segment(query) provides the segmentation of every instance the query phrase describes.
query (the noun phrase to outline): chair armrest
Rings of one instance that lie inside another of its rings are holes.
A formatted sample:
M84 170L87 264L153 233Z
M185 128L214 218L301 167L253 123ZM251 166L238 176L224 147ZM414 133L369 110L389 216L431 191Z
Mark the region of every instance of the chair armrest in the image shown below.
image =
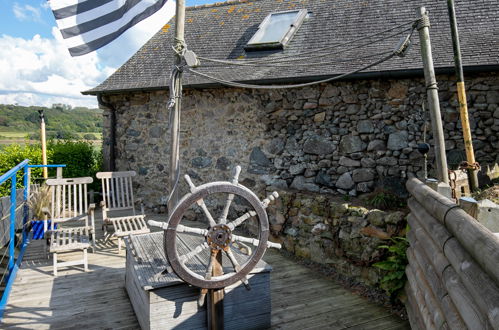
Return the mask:
M91 203L90 205L89 203L88 212L89 214L94 212L96 207L95 203Z

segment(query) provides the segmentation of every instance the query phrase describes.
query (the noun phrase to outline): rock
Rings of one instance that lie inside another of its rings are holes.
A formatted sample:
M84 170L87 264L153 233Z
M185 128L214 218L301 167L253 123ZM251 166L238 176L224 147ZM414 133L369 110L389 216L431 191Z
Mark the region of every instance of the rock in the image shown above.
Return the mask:
M374 168L376 165L376 161L371 158L365 157L363 158L362 158L360 162L362 167L367 168Z
M298 230L296 228L292 227L287 227L289 228L285 229L284 233L290 236L294 237L298 236Z
M268 174L269 171L272 164L265 154L261 151L259 147L254 147L250 155L250 163L249 165L248 172L254 174Z
M353 115L359 112L360 108L361 107L357 104L351 104L347 106L346 114L351 115ZM347 103L349 103L348 101Z
M217 159L216 166L216 168L220 170L225 171L229 170L231 166L231 162L228 158L224 157L219 157L221 158Z
M126 143L124 148L126 153L131 153L138 150L139 146L138 144L134 143Z
M384 141L382 140L372 140L374 141L370 141L367 148L367 151L382 151L386 150L386 145Z
M375 209L373 210L371 210L367 215L367 220L373 225L379 227L383 227L385 224L385 219L387 215L387 213L383 211Z
M493 117L499 119L499 108L498 108L494 111L493 116Z
M383 240L387 240L390 239L390 235L379 228L372 226L368 226L360 229L360 233L366 236L379 238L379 239Z
M333 97L338 96L340 95L340 91L338 87L332 85L328 85L324 90L321 95L321 98L329 98Z
M305 171L306 165L302 163L298 163L300 164L291 165L289 168L289 173L292 175L297 175L301 174Z
M295 177L290 187L290 188L303 191L319 192L320 188L316 184L307 182L306 181L305 177L301 176L296 176L298 177Z
M289 138L288 138L285 146L285 150L290 154L293 156L301 156L304 154L295 137L291 137Z
M347 203L339 204L335 203L331 203L330 206L330 216L333 218L339 218L344 215L348 213L349 209L349 207Z
M132 129L128 129L126 132L126 135L130 137L136 137L140 136L140 132L136 130Z
M374 126L372 121L370 120L362 120L358 122L357 127L357 132L362 134L363 133L370 133L374 132Z
M499 104L499 91L488 91L486 95L487 103L490 104Z
M347 135L342 138L339 145L340 151L342 153L344 153L348 154L357 152L361 151L365 148L365 144L362 141L359 136L357 136Z
M210 157L198 156L200 157L193 158L191 161L191 166L195 167L196 168L206 168L211 166L212 164L212 158Z
M307 102L303 105L303 109L305 110L310 109L314 109L318 107L318 104L314 102Z
M319 136L313 136L306 141L303 147L303 150L305 153L312 154L320 155L329 154L336 150L336 146L331 141Z
M266 147L266 151L271 154L276 155L277 155L281 154L284 149L285 145L285 141L283 139L279 138L275 138L271 140L270 141Z
M348 172L341 175L336 182L336 187L340 189L349 190L353 187L355 183L354 182L351 176Z
M372 189L374 186L374 181L370 181L368 182L361 182L357 184L356 189L359 192L364 192L364 193L372 191Z
M347 157L342 156L339 161L339 165L349 167L358 167L362 164L359 161L353 160Z
M161 137L164 133L164 129L162 127L158 126L154 126L149 129L149 137L152 138L157 138Z
M268 186L269 186L282 189L287 189L288 187L287 182L279 177L280 176L263 175L259 178Z
M335 185L334 184L331 177L324 171L320 171L317 175L314 181L316 184L327 187L334 188Z
M387 95L388 98L397 99L402 99L406 98L408 91L408 87L405 83L397 81L396 80L393 84L392 82L391 88L388 90Z
M378 165L389 166L393 166L397 165L398 162L396 158L392 157L381 157L383 158L379 158L376 162Z
M402 212L398 211L397 212L391 213L385 218L385 222L388 224L397 224L403 220L404 220L405 216L406 215Z
M353 171L352 178L355 183L361 182L370 181L374 180L375 176L375 172L373 169L367 168L363 168L359 169L356 169Z
M408 132L406 131L399 131L401 132L396 132L389 135L387 146L388 150L400 150L404 148L408 147Z
M314 122L318 123L323 122L324 122L326 114L325 112L323 112L316 114L314 117Z

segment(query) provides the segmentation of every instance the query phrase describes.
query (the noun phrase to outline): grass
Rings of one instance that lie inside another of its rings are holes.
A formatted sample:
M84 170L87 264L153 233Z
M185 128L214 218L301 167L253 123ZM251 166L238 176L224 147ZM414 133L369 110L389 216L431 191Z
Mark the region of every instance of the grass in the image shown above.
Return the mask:
M41 141L35 140L28 140L27 136L34 132L25 132L13 131L5 130L9 128L0 128L0 150L4 146L9 145L14 143L22 145L39 143ZM102 132L78 132L77 135L81 140L85 134L92 134L96 136L97 140L89 141L94 145L100 148L102 141Z
M28 133L23 132L7 131L0 131L0 139L24 139L27 135Z

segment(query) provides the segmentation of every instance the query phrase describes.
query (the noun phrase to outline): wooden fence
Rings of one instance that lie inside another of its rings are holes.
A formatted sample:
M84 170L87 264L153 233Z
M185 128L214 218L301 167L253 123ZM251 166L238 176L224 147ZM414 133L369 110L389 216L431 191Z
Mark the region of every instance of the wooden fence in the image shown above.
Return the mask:
M475 220L452 201L436 192L417 179L413 178L407 181L407 187L411 195L408 204L411 212L408 219L411 228L408 234L410 246L407 252L409 263L406 269L408 281L406 286L407 300L406 306L412 329L499 329L499 238Z
M10 240L9 231L10 233L10 196L0 197L0 248L8 244ZM16 195L17 199L16 218L16 229L21 229L22 227L23 215L24 217L23 209L24 205L23 201L23 197L24 189L18 189Z

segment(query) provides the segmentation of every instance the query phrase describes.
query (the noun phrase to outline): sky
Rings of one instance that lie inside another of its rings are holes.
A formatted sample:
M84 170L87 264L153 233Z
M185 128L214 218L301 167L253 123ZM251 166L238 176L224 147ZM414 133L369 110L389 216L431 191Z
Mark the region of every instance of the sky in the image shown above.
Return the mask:
M60 103L76 106L97 107L96 96L83 96L80 92L94 87L103 81L124 63L174 15L176 3L171 0L159 11L154 15L131 28L117 39L95 52L77 57L71 57L63 42L51 11L46 0L0 0L0 104L17 104L27 106L45 106L49 107L53 104ZM214 0L186 0L187 6L199 5L217 2Z

